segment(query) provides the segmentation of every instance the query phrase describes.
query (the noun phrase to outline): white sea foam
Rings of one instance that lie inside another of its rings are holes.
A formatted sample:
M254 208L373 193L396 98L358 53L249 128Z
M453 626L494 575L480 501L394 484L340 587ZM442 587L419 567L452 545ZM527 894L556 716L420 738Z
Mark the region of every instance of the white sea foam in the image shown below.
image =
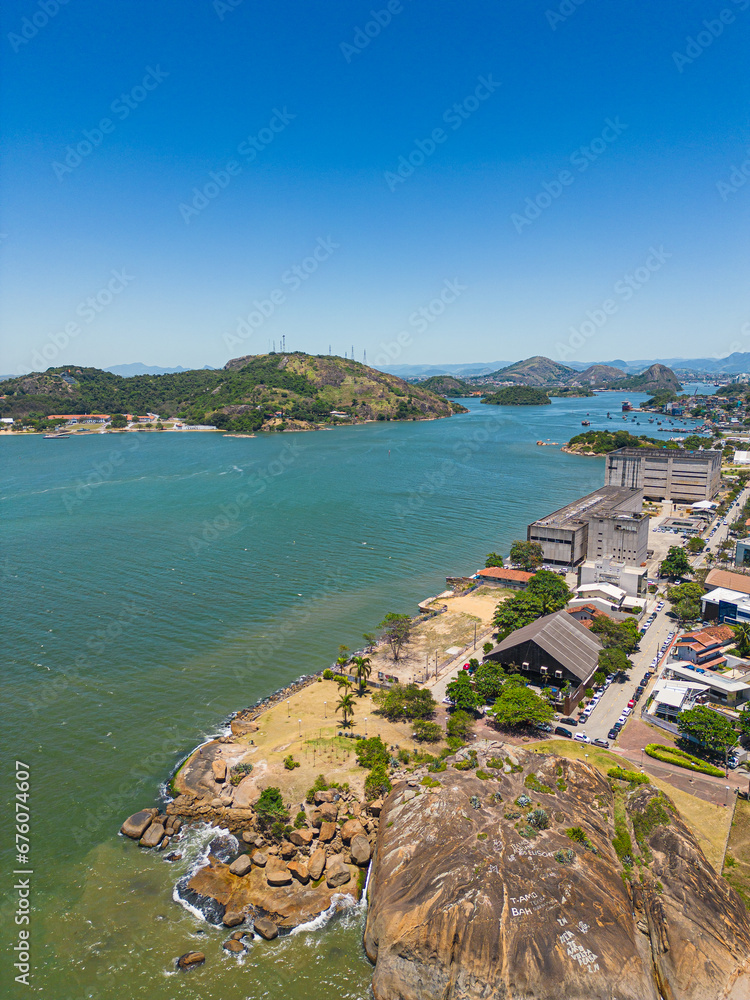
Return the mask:
M319 930L326 926L331 919L338 913L350 911L358 908L357 902L351 894L337 893L332 896L331 906L312 920L297 926L290 931L290 937L300 933Z

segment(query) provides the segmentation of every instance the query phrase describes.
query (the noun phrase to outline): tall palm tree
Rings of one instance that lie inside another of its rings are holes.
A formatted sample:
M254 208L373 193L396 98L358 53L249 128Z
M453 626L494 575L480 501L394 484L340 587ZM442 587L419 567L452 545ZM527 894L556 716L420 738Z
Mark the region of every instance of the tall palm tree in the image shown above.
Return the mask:
M353 715L355 710L354 697L350 691L346 693L342 694L336 706L336 712L341 711L343 718L343 726L346 727L349 725L349 720Z
M343 673L346 666L349 662L349 647L343 644L339 646L339 654L335 662L340 671Z
M735 644L738 654L742 657L747 656L750 651L750 623L743 623L733 627L736 639Z
M351 681L349 677L344 675L338 675L335 679L339 689L345 692L351 688Z
M364 694L367 682L372 671L370 657L353 656L350 662L355 668L354 672L358 682L360 696Z

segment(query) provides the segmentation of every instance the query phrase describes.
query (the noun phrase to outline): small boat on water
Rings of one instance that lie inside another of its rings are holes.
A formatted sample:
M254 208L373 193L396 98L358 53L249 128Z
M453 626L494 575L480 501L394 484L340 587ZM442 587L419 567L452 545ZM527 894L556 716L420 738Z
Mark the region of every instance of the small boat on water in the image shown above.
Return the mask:
M64 433L51 433L43 435L43 439L63 439L68 438L72 435L62 432Z
M590 421L588 420L583 420L581 423L582 426L586 427L590 426Z

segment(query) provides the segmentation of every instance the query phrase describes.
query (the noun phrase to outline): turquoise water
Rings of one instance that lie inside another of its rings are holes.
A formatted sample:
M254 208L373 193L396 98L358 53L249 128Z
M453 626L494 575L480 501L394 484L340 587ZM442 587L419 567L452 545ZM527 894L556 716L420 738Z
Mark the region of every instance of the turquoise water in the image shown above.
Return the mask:
M155 802L159 788L191 746L220 728L228 714L331 662L340 642L355 647L388 611L414 611L419 600L444 588L446 576L474 572L490 549L506 553L513 538L524 537L527 522L602 484L604 462L535 446L539 438L565 443L589 418L593 429L625 425L617 412L624 397L635 404L646 396L609 393L591 399L556 400L548 407L500 408L469 402L470 413L430 423L382 423L304 434L260 435L250 440L198 434L94 435L51 443L38 436L1 440L2 602L5 619L2 782L4 871L14 869L9 818L14 758L31 766L32 925L32 987L15 985L5 951L1 968L9 996L166 998L289 997L369 995L370 967L360 949L362 914L358 910L320 930L257 946L241 964L220 950L225 935L208 927L171 900L173 884L192 860L188 856L176 869L116 836L124 816ZM174 975L173 958L196 946L208 954L206 966L187 975ZM2 910L3 942L15 939L11 912ZM197 855L204 841L192 834L187 848ZM633 432L654 429L644 420L626 425Z

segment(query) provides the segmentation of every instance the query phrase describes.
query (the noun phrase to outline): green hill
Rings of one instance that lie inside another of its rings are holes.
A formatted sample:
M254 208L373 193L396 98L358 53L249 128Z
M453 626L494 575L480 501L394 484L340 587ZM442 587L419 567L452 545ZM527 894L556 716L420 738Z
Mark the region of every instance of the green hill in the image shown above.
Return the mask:
M610 383L609 388L617 389L634 390L653 393L660 391L667 391L678 394L682 389L682 385L673 371L669 368L661 364L654 364L636 376L631 376Z
M485 377L489 379L494 379L502 381L513 381L520 384L541 386L566 383L571 377L579 375L577 371L543 356L534 356L501 369Z
M312 356L296 352L242 357L231 361L221 370L196 370L160 375L143 375L126 378L94 368L65 366L0 382L0 415L18 418L64 413L158 413L161 417L180 416L192 423L211 423L228 430L248 432L283 422L295 426L313 426L340 420L331 416L331 410L341 411L351 423L368 420L431 419L463 411L459 404L451 403L432 392L349 359L332 356Z
M711 448L711 438L706 438L695 435L690 435L681 442L659 439L645 435L635 436L624 430L614 432L604 431L588 431L574 436L568 443L566 450L579 453L604 455L622 447L637 448L660 448L696 450L700 448Z
M469 396L477 389L463 380L449 375L432 376L419 383L420 387L443 396L452 396L456 397Z
M542 390L529 386L520 386L510 386L502 388L497 392L482 399L482 403L498 405L551 405L551 401L547 393Z

